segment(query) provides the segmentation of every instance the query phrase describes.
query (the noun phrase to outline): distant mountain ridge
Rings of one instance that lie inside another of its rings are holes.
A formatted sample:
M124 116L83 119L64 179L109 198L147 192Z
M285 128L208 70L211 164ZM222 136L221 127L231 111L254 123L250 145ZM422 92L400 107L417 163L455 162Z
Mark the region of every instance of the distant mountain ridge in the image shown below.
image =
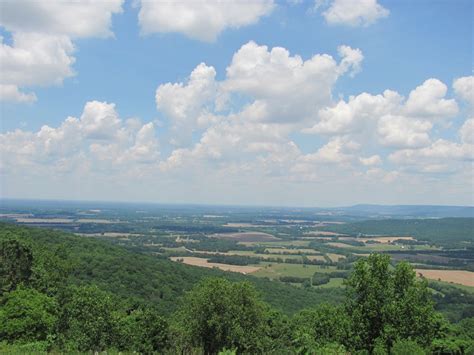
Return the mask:
M431 218L458 217L474 217L474 206L453 206L431 205L387 205L365 204L359 204L347 207L335 208L333 209L347 214L360 215L370 215L382 217L384 216L389 217L393 216L400 217L416 217Z

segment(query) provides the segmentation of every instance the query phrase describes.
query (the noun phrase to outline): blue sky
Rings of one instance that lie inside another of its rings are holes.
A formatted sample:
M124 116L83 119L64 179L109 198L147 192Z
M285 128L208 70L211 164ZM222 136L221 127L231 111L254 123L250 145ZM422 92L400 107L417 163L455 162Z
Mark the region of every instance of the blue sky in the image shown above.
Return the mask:
M0 23L3 37L1 69L1 159L1 197L282 205L339 205L370 202L397 203L473 204L473 56L472 1L356 1L348 0L281 2L266 0L222 6L215 1L204 2L207 10L184 3L137 2L113 0L91 4L40 5L34 2L2 1ZM332 65L316 62L314 70L308 67L314 55L331 55ZM274 46L286 49L285 63L275 64ZM251 68L230 76L229 72L250 59ZM192 87L192 72L202 63L198 84ZM76 119L67 130L63 124L69 116ZM350 48L342 58L338 51L341 45ZM398 96L388 99L384 91L393 90ZM224 110L217 109L218 100L224 100ZM199 20L187 23L189 13ZM294 56L301 56L301 64L293 63ZM419 95L409 95L419 86ZM82 9L86 20L81 22ZM18 39L26 38L23 46Z

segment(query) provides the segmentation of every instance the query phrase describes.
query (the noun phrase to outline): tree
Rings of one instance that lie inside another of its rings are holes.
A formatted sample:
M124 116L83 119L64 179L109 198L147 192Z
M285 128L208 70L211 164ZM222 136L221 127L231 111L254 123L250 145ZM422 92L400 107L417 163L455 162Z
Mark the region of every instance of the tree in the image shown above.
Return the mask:
M394 343L391 349L391 350L390 354L395 355L426 355L427 353L419 344L412 340L399 340Z
M62 312L60 316L59 330L61 333L61 341L67 350L92 351L101 351L112 345L114 341L116 329L116 322L112 312L116 307L110 294L97 288L96 286L83 286L79 287L73 287L66 292L62 297L60 303Z
M119 320L118 325L118 337L117 342L120 350L131 351L137 351L141 353L151 353L163 351L168 345L168 322L153 309L139 309L131 312Z
M300 349L308 349L323 347L329 344L346 344L350 338L350 320L342 307L333 306L328 304L321 304L314 308L304 310L295 315L292 321L292 332L295 346Z
M31 275L31 272L33 260L33 256L30 248L14 239L8 239L0 242L0 295L4 292L8 292L13 290L21 283L27 283Z
M215 354L224 349L235 349L239 352L262 353L267 341L265 334L265 308L252 285L247 282L233 283L225 279L210 278L201 282L185 296L175 318L174 326L175 338L185 350L198 348L203 350L205 354Z
M8 339L9 342L20 342L22 343L47 340L48 336L53 334L56 328L57 316L57 304L55 299L39 292L33 289L18 287L17 289L4 295L3 303L0 309L0 339Z
M416 275L410 265L403 262L396 265L395 270L391 270L389 255L373 254L357 262L354 271L347 282L347 289L348 295L346 303L346 309L354 325L354 337L356 349L373 349L376 339L381 338L385 344L389 349L395 340L412 338L422 345L429 345L434 338L438 337L440 331L445 321L435 312L426 281L416 279Z

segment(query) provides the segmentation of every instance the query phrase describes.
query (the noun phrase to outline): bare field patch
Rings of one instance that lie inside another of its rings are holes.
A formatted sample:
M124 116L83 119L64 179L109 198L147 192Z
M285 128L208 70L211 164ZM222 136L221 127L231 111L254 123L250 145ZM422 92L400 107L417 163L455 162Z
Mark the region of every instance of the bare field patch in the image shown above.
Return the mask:
M251 223L236 223L230 222L223 225L224 227L241 228L257 227L259 226Z
M212 268L216 267L224 271L229 271L241 273L246 274L258 271L261 267L253 266L246 266L234 265L215 263L208 263L208 259L196 257L171 257L170 259L173 261L177 261L179 260L186 264L196 266L208 268Z
M311 253L315 254L319 253L316 250L312 249L300 248L300 249L280 248L266 248L265 251L271 254L311 254Z
M86 218L82 218L77 220L78 223L90 223L103 224L122 223L124 222L119 221L113 221L105 219L100 219Z
M106 232L102 233L74 233L77 235L88 237L108 237L112 238L131 237L137 237L141 235L139 234L130 233L116 232Z
M228 239L237 241L242 242L259 242L272 241L276 241L281 240L270 234L261 232L242 232L240 233L221 233L210 235L210 237L220 239Z
M414 269L418 274L429 279L438 280L455 283L467 286L471 286L474 287L474 272L462 270L443 270L421 269Z
M393 236L389 237L374 237L370 238L362 237L364 238L345 237L341 237L338 239L343 240L349 240L358 241L366 243L369 241L374 241L378 242L382 244L388 244L393 242L397 240L415 240L413 237L409 236Z
M319 236L340 236L345 235L339 233L328 231L322 231L316 230L314 231L309 231L304 233L304 235L309 237L310 236L318 237Z
M59 224L74 223L73 219L61 218L16 218L16 221L20 223L44 223Z
M332 253L327 253L326 255L332 260L330 261L336 262L342 259L345 259L345 256L343 255Z

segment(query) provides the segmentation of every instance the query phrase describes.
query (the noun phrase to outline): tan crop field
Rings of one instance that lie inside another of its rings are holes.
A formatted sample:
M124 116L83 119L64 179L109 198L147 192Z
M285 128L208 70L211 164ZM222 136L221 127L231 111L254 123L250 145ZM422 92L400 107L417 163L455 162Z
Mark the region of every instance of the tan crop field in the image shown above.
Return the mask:
M344 259L346 257L343 255L332 253L327 253L326 255L334 262L336 262L340 260L340 259Z
M224 271L229 271L241 273L246 274L258 271L261 267L253 266L246 266L234 265L215 263L208 263L206 258L202 258L194 257L171 257L170 260L175 261L182 260L183 263L190 265L208 268L212 268L216 267Z
M242 232L240 233L221 233L210 235L210 237L220 239L228 239L237 241L242 242L259 242L272 241L276 241L281 240L270 234L261 232Z
M467 271L463 270L443 270L421 269L415 269L418 275L421 275L429 279L438 280L460 284L474 287L474 272Z
M318 253L316 250L312 249L303 248L299 249L281 248L265 248L266 252L273 254L309 254L314 253L312 254Z
M307 236L337 236L344 235L339 233L327 231L314 230L314 231L305 232L304 235Z
M69 223L73 223L73 219L61 218L16 218L16 221L20 223L57 223L62 224Z
M108 237L112 238L131 237L136 237L141 235L139 234L130 233L122 232L104 232L102 233L76 233L74 234L79 235L87 237Z
M120 223L124 223L119 221L115 221L104 219L97 219L87 218L77 219L78 224L79 223L90 223L103 224Z
M413 237L409 236L392 236L388 237L377 237L369 238L365 237L361 238L347 237L342 237L338 238L341 240L345 240L358 241L366 243L368 241L374 241L378 242L382 244L388 244L394 241L399 240L415 240Z

